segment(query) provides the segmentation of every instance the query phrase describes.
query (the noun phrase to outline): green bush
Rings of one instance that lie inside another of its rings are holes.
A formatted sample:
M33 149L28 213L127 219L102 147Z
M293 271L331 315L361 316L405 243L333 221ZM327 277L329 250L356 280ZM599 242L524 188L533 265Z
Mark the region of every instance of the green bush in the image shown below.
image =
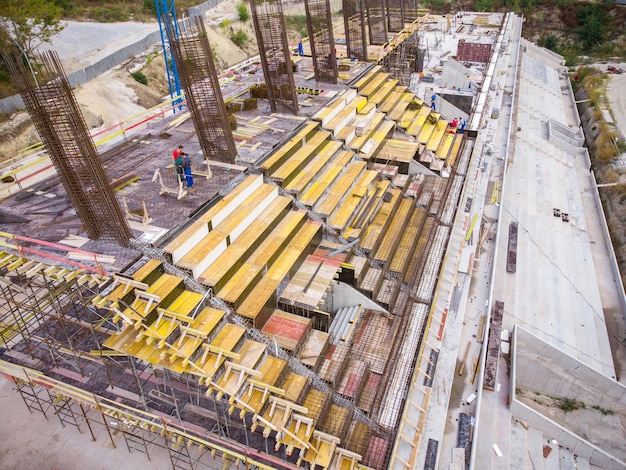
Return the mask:
M140 71L135 71L137 72L133 72L131 75L136 81L144 85L146 85L148 84L148 80L146 76Z
M237 8L237 11L239 18L240 21L245 22L249 19L250 15L246 5L243 3L239 3L236 8Z
M90 13L90 17L94 20L101 23L122 22L128 21L130 19L128 10L124 8L114 7L98 7L93 9Z
M248 36L246 32L242 30L238 30L238 31L231 33L230 38L231 41L237 45L237 46L242 47L248 39Z
M558 39L554 34L550 33L551 34L544 35L538 40L539 45L546 48L556 52L558 47Z

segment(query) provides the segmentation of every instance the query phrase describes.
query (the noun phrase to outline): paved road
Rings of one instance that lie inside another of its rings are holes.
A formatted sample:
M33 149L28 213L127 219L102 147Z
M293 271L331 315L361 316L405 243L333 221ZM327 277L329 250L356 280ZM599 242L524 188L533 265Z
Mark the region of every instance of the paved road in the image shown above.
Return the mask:
M625 73L619 74L613 74L609 75L610 79L607 89L607 97L610 104L613 115L615 121L615 125L618 129L621 135L621 137L626 139L626 64L625 62L620 64L610 64L622 69L625 70Z
M41 47L42 50L55 50L58 54L67 73L74 71L92 64L129 44L139 41L151 33L158 30L158 22L144 23L134 22L112 23L94 23L70 21L64 21L65 28L57 35L53 37L51 43Z

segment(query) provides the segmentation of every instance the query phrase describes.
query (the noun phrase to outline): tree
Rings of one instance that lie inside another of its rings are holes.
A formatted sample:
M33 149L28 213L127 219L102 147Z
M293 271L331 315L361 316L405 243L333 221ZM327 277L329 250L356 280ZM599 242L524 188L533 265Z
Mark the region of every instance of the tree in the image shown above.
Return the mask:
M60 22L61 8L56 5L53 0L3 0L3 6L0 12L0 40L5 47L16 44L27 57L32 57L34 52L41 44L50 42L51 38L65 28Z

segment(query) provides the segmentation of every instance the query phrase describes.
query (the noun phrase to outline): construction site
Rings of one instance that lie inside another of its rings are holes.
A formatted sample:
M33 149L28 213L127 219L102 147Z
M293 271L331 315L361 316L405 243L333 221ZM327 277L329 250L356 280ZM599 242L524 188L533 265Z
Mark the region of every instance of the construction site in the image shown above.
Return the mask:
M0 220L0 369L30 409L78 430L76 439L109 441L111 446L152 457L165 451L173 468L355 469L472 468L477 457L473 417L480 411L447 412L457 406L481 403L482 390L499 390L509 372L500 344L507 322L502 296L491 305L494 283L481 294L470 283L502 260L493 249L498 240L495 216L482 214L500 206L511 131L519 126L515 116L521 49L521 19L512 14L462 13L437 18L407 2L343 2L344 22L332 26L328 1L305 0L309 38L300 51L287 41L280 1L250 3L260 55L218 76L202 16L179 21L167 9L160 18L183 95L109 136L91 137L55 52L41 55L47 83L36 82L25 63L4 52L13 78L41 138L45 157L2 173ZM624 411L606 331L591 347L589 366L605 376L618 418ZM588 454L589 468L623 468L623 450ZM507 276L521 275L523 260L507 224ZM191 157L191 179L178 177L170 153L180 144ZM466 307L476 296L481 316L463 354ZM550 123L550 135L580 148L581 130L555 123ZM518 468L513 457L507 465L492 463L493 468Z

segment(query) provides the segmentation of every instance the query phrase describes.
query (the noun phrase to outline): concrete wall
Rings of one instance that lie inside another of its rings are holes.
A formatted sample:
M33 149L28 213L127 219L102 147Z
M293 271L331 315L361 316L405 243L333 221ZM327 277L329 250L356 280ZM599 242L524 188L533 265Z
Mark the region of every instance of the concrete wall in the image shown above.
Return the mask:
M592 464L602 468L626 468L626 464L616 457L569 430L517 399L515 390L522 389L529 390L553 397L574 399L585 403L587 407L597 406L612 411L623 419L626 414L626 387L619 383L597 372L573 357L552 346L517 325L513 333L511 350L512 354L511 375L511 412L513 416L534 428L542 430L547 436L558 440L560 445L566 447L579 456L589 458ZM595 435L596 440L601 440L601 435ZM597 429L598 434L605 431Z
M333 313L342 308L361 304L365 308L379 311L386 312L382 307L352 287L342 282L333 282L332 295L332 307Z
M609 469L623 470L626 466L618 460L611 456L592 444L579 438L575 435L553 421L522 403L513 399L510 406L511 413L517 419L524 422L528 426L532 428L540 429L545 435L557 440L560 446L567 448L574 454L584 459L588 459L591 464L598 468Z
M159 30L149 34L141 40L126 46L93 64L67 75L71 88L84 84L116 66L144 52L154 45L162 43ZM0 113L9 114L19 110L24 109L24 103L19 94L0 100ZM189 9L189 16L203 15L210 9L221 3L222 0L209 0L199 5Z

